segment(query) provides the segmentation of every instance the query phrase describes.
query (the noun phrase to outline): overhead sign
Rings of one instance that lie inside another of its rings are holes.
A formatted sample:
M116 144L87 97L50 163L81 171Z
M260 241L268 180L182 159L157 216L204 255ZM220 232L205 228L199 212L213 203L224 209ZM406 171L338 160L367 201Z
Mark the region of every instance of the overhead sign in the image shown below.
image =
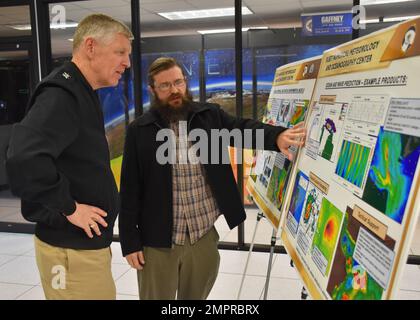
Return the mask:
M336 12L338 13L308 14L304 14L301 16L302 22L302 36L314 36L335 35L339 35L352 34L352 24L353 14L350 12Z

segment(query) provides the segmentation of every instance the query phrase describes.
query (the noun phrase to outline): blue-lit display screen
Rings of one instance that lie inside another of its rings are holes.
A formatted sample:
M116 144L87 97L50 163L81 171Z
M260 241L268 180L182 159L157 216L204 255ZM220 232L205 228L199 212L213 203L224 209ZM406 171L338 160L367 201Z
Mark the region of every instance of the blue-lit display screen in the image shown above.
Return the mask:
M205 51L205 75L206 97L206 101L220 104L224 110L233 115L236 115L236 98L235 59L235 51L232 47L231 49L225 49L209 50ZM244 108L243 117L252 117L252 53L251 49L243 49L243 83Z
M110 149L111 159L121 156L123 151L123 144L125 132L126 111L134 115L134 99L133 76L131 70L127 70L120 80L117 86L99 89L97 92L102 106L104 118L104 123Z

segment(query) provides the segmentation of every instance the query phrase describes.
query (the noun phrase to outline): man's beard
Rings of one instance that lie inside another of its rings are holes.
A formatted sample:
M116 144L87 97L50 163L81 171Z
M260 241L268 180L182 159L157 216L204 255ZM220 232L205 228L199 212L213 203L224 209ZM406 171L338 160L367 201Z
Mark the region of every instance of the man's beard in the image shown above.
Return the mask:
M185 120L188 118L188 114L191 109L192 96L188 89L185 95L179 94L173 94L168 97L168 101L174 98L182 98L182 104L176 107L172 106L167 102L164 102L158 98L156 94L153 98L151 108L157 110L163 119L169 123L174 122Z

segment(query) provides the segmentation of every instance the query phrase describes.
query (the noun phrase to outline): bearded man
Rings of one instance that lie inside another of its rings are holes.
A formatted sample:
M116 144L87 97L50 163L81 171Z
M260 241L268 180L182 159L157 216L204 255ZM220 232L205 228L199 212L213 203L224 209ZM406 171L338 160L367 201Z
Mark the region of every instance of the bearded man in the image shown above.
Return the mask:
M140 299L206 299L214 284L218 273L220 258L217 245L220 238L213 224L223 214L231 230L243 222L246 215L230 164L225 161L213 161L215 150L220 159L227 157L229 142L219 148L213 148L219 143L211 134L211 130L239 130L243 133L247 130L263 130L264 149L282 152L291 160L293 154L287 149L291 146L302 146L305 139L306 131L301 124L289 129L267 125L253 120L236 118L229 115L217 104L193 102L188 88L187 79L180 64L173 58L162 57L154 61L149 68L148 75L149 90L153 98L151 109L129 125L126 138L121 178L121 207L119 221L119 232L122 251L128 262L133 268L137 269ZM187 140L187 134L197 128L207 133L207 154L211 155L211 164L181 159L187 148L192 148L192 142ZM165 163L160 162L156 153L163 143L158 137L160 131L173 129L174 135L175 162ZM256 148L256 134L252 134L253 139L247 146Z

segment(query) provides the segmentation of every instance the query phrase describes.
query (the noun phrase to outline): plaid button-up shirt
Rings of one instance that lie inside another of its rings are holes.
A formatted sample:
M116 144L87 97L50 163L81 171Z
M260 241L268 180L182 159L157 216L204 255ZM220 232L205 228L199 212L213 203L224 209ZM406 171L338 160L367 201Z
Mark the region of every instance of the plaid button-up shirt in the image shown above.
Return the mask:
M189 162L185 157L192 146L191 142L187 140L187 126L185 120L184 125L179 125L179 122L173 122L169 125L175 134L176 140L176 163L172 165L172 181L173 203L173 236L172 240L174 244L180 245L184 244L187 232L190 238L191 244L195 243L211 229L220 214L220 212L207 180L205 171L201 163L195 164Z

